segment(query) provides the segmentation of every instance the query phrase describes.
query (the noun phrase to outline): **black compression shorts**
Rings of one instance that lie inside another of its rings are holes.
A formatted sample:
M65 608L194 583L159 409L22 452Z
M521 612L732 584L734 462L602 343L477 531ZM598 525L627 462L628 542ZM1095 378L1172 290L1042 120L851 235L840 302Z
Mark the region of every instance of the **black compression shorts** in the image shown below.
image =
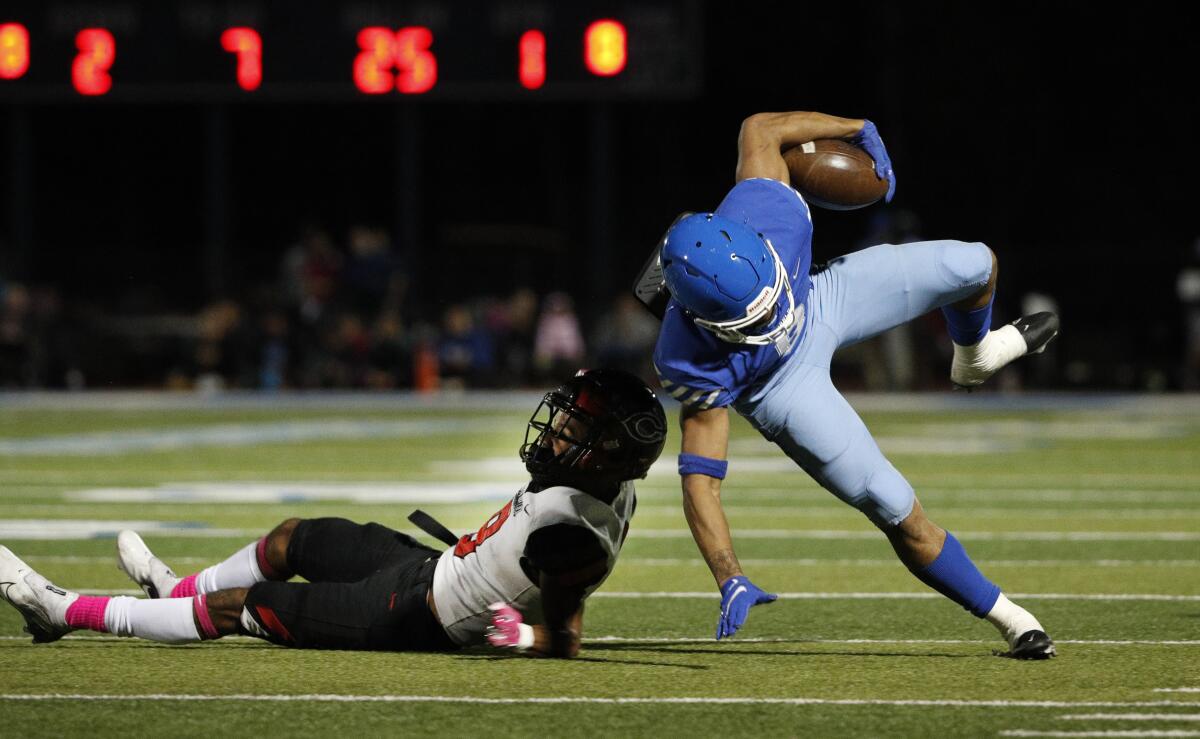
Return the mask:
M440 553L408 536L374 523L360 525L340 518L303 520L294 531L287 552L287 562L292 571L310 582L260 582L249 589L245 607L263 633L249 633L289 647L389 651L446 651L457 649L429 608L426 600Z

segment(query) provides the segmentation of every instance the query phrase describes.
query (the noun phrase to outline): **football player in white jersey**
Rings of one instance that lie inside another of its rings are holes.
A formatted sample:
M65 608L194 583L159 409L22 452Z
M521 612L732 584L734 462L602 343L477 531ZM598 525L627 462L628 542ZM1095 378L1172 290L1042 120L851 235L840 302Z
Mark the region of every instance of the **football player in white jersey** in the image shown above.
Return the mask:
M130 530L118 536L118 564L150 598L86 596L59 588L0 545L0 596L20 611L35 642L51 642L74 630L85 629L172 643L196 642L233 634L251 635L289 647L401 651L446 651L485 644L550 657L572 657L579 649L584 599L604 581L614 566L636 505L633 480L643 478L663 449L666 436L665 414L654 392L637 377L615 370L585 370L545 396L530 420L520 453L532 480L481 527L441 552L376 523L361 525L340 518L290 519L220 563L181 579ZM290 582L297 575L309 582Z

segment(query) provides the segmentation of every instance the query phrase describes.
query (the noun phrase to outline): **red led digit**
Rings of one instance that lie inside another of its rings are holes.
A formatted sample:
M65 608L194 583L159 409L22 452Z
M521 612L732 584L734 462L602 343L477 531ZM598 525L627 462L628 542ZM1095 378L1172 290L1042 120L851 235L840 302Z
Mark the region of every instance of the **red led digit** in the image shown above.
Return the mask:
M27 29L23 25L16 23L8 23L0 25L0 79L14 80L20 78L27 71L29 64L29 37Z
M437 65L436 58L430 49L433 41L433 33L427 27L407 27L399 30L395 37L396 64L398 72L396 80L396 89L405 94L417 94L426 92L435 86L437 75Z
M362 92L370 94L380 94L389 92L394 87L394 76L391 71L396 57L396 36L391 29L380 27L368 27L360 30L357 36L357 42L361 52L356 56L353 67L353 78L358 89Z
M109 71L115 59L116 49L114 37L106 28L88 28L80 31L76 37L76 44L79 51L72 64L72 79L74 86L79 93L85 95L104 95L111 89L112 81Z
M626 29L619 21L605 19L593 22L585 31L584 57L587 68L594 74L600 76L613 76L619 73L625 68L627 60L626 37Z
M223 30L220 39L223 50L236 54L237 60L237 69L236 74L238 85L244 90L251 91L257 89L262 81L262 43L260 35L254 29L246 27L234 27Z
M528 30L520 37L519 46L519 58L518 75L520 83L524 88L532 90L538 89L543 86L546 76L545 54L546 48L544 34L538 30Z

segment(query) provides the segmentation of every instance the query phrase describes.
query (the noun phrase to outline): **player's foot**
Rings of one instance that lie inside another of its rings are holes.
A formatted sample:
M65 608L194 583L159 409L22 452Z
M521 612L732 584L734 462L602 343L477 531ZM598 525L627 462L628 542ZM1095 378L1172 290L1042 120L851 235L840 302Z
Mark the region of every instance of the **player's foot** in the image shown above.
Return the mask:
M150 551L138 534L131 530L123 530L117 536L118 567L122 571L142 588L150 598L168 597L175 586L180 580L170 568Z
M26 621L25 631L31 635L34 643L46 643L56 641L74 629L66 625L66 611L79 595L59 588L35 571L7 548L0 545L0 598L9 603L19 611Z
M1056 649L1052 640L1045 631L1035 629L1025 632L1014 640L1010 651L1004 656L1024 660L1040 660L1052 658L1056 655Z
M951 372L951 380L957 387L970 388L980 385L1000 369L1019 357L1043 352L1046 346L1059 332L1059 320L1056 314L1049 312L1040 312L1023 317L995 331L990 331L978 344L966 347L955 344Z

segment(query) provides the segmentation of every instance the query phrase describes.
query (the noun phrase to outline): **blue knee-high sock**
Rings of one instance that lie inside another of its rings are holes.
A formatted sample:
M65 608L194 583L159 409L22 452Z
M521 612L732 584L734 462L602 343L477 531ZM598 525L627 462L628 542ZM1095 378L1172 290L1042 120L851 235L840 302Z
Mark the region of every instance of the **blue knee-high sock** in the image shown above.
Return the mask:
M951 533L947 532L943 549L935 561L922 570L913 570L914 574L924 583L960 605L977 617L984 617L994 606L1001 591L999 587L988 580L971 561L961 544Z
M990 329L992 317L992 310L995 296L994 291L986 306L969 311L965 311L949 306L945 306L941 309L946 320L950 336L955 343L961 346L970 346L979 343L986 335Z

